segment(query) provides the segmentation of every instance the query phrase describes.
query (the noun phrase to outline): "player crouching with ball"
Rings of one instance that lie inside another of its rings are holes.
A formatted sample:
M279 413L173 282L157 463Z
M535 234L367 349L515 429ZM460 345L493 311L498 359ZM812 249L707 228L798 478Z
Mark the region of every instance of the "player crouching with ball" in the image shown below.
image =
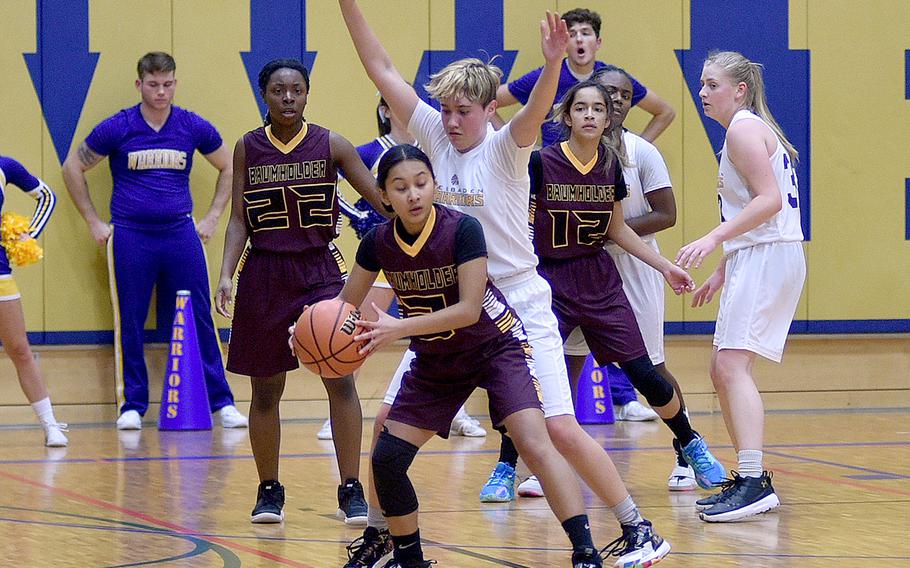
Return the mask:
M394 546L394 561L388 566L407 568L430 566L423 558L418 531L418 498L406 472L420 448L436 434L447 438L452 418L476 387L486 388L490 401L490 415L495 426L508 429L526 462L544 486L550 506L572 538L574 566L597 567L602 565L591 539L579 486L568 464L554 448L547 433L529 345L522 323L487 277L487 253L482 227L476 219L433 203L436 183L429 158L414 146L402 145L391 148L379 162L377 180L383 201L395 211L396 218L371 230L360 243L355 264L338 299L360 306L381 269L399 299L404 318L398 320L377 309L378 320L357 322L366 329L354 338L363 342L362 353L370 353L402 337L410 337L410 348L417 354L391 409L372 455L373 480Z

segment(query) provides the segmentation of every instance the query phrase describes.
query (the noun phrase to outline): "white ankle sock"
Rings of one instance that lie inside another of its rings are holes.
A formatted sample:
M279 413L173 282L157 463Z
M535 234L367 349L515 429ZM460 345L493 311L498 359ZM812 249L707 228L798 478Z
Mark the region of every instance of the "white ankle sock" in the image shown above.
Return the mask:
M611 508L615 516L620 523L626 525L641 523L643 519L638 510L636 505L630 496L629 496L617 505Z
M386 519L382 514L381 510L368 504L368 517L367 522L368 526L375 528L378 530L388 529L388 523Z
M762 460L763 458L763 452L760 450L741 450L737 452L738 464L738 472L741 477L761 477L763 470Z
M45 398L36 402L31 404L32 407L42 425L53 424L57 423L49 397L45 397Z

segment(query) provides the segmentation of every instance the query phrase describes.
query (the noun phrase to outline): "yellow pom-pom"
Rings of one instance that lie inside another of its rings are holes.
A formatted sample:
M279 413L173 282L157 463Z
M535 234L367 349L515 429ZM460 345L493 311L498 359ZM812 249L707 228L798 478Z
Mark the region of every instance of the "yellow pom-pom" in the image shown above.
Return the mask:
M0 222L0 243L6 250L7 255L11 263L17 266L27 266L34 263L43 258L43 250L34 238L22 235L28 235L29 219L17 213L4 213Z

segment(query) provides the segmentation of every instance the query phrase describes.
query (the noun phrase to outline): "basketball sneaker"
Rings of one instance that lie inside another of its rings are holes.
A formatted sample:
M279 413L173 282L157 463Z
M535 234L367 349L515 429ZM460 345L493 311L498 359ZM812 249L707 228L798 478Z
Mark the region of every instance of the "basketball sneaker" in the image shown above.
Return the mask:
M544 497L544 491L536 476L532 475L523 481L518 487L517 494L522 497Z
M276 480L268 480L260 483L258 488L257 497L257 501L251 515L251 523L279 523L283 521L284 517L283 509L285 502L285 494L284 487Z
M726 471L724 467L711 453L704 439L700 436L698 436L682 448L683 455L685 459L694 471L697 483L702 489L710 489L720 485L726 478Z
M368 526L361 537L356 538L347 548L348 561L343 568L368 568L379 567L391 560L393 552L393 544L388 529L378 529Z
M338 486L338 510L336 515L348 525L357 526L363 526L367 524L368 511L368 507L365 500L363 488L359 480L352 478L348 478L343 484Z
M614 405L614 416L616 420L623 421L636 421L640 422L657 420L659 417L655 411L643 405L635 399L624 405Z
M248 418L239 412L239 410L233 405L227 405L217 411L223 428L248 428Z
M399 562L392 559L389 563L385 564L383 568L427 568L432 565L437 564L435 560L404 561Z
M596 549L588 547L573 549L572 560L573 568L602 568L602 560Z
M317 433L316 436L318 440L332 440L333 436L330 419L326 419L320 429Z
M717 503L722 498L725 493L733 488L735 484L735 479L739 474L735 471L731 471L732 479L726 479L717 487L721 489L720 492L709 496L705 498L698 499L695 504L696 511L702 511L711 507Z
M68 444L68 438L62 433L68 431L68 425L64 423L47 423L43 425L45 433L45 446L52 448L66 447Z
M450 430L451 435L470 437L483 437L487 435L487 431L480 425L479 421L470 416L466 411L464 407L461 407L451 423Z
M676 458L674 466L668 479L668 487L670 491L689 491L694 490L697 484L694 471L686 461L682 453L682 449L678 440L674 438L673 443Z
M499 462L494 470L490 475L486 484L482 487L479 497L481 502L490 503L500 503L509 502L515 499L515 479L516 475L515 470L511 465L503 462Z
M700 512L699 516L701 520L708 522L728 522L735 521L763 513L779 506L780 502L771 483L772 475L765 470L760 477L742 477L735 473L732 487L722 493L714 505Z
M127 410L120 415L116 423L117 429L120 430L140 430L142 426L141 422L142 416L135 410Z
M653 531L651 522L646 519L639 523L631 525L621 525L623 534L604 548L602 552L605 559L615 555L619 558L614 563L614 568L645 568L655 564L668 555L671 549L670 544Z

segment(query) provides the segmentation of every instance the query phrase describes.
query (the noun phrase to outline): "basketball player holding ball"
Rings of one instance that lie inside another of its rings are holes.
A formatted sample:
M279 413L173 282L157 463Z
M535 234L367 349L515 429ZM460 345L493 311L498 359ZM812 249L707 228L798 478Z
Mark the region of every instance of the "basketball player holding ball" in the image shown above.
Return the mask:
M338 134L304 120L303 113L310 88L308 70L297 60L281 59L268 62L259 73L260 93L269 108L264 126L247 133L235 144L232 210L226 231L222 268L215 300L217 311L228 318L233 295L232 277L243 255L238 281L227 370L251 377L250 439L260 481L256 504L251 516L252 523L275 523L283 521L284 489L278 480L280 436L279 402L283 393L287 371L298 368L298 361L287 348L287 330L307 305L339 295L345 272L342 256L332 244L339 212L336 184L338 167L343 168L351 185L377 209L382 209L372 178L352 144ZM362 428L361 408L352 375L339 378L323 378L330 405L336 456L342 484L338 487L339 514L347 524L365 524L367 509L358 475Z

